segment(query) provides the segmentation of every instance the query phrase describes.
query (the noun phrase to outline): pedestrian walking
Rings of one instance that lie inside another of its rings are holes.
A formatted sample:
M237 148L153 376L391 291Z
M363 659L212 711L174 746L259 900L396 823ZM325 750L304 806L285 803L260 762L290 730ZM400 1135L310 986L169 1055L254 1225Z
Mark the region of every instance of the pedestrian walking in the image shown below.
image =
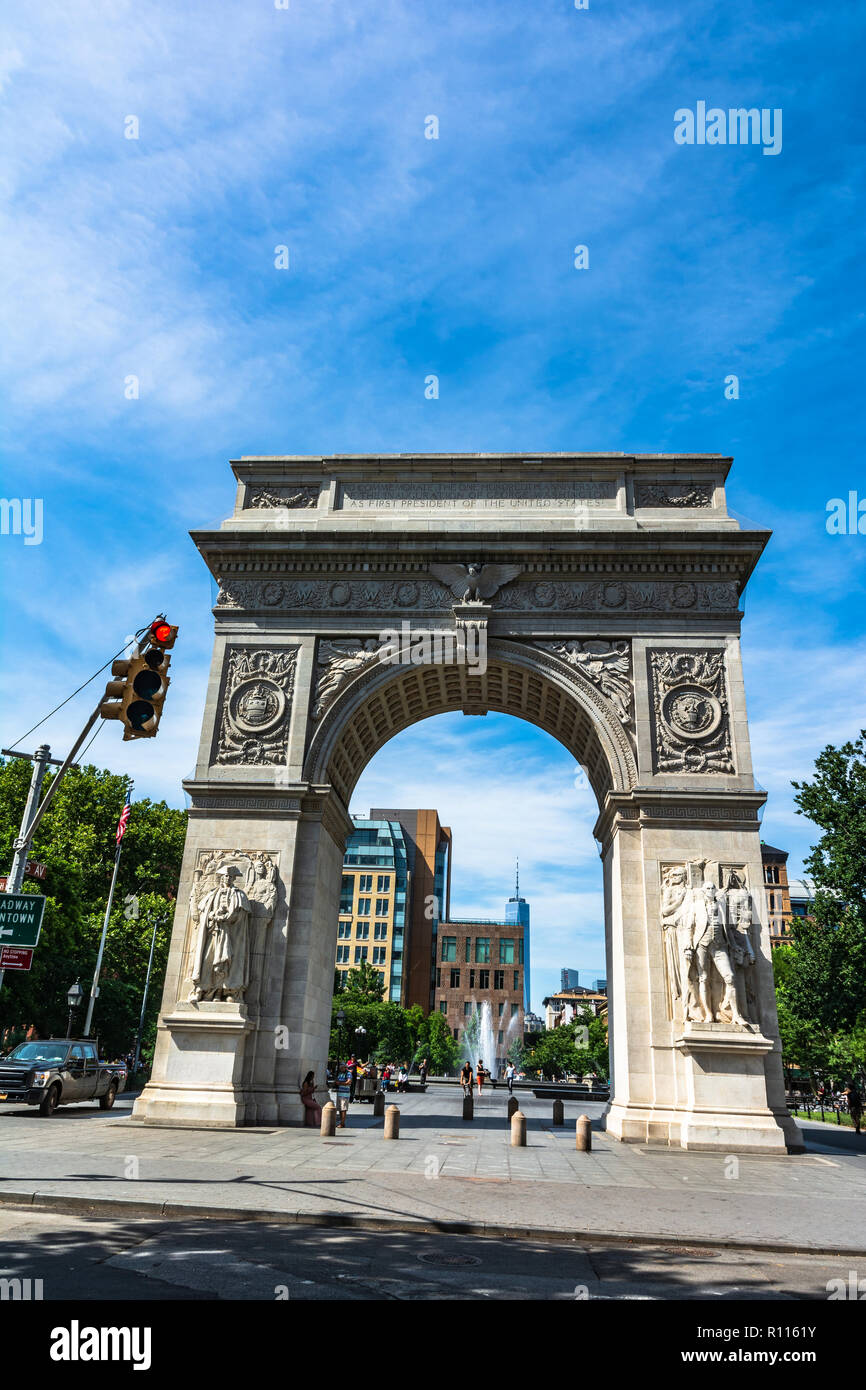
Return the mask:
M426 1087L429 1067L429 1060L426 1056L421 1062L419 1075L420 1077L420 1083L422 1087Z
M477 1063L476 1072L477 1087L479 1096L481 1095L486 1074L484 1067L483 1061L479 1058Z
M403 1093L407 1092L409 1075L406 1064L405 1063L400 1066L398 1077L398 1090Z
M516 1066L511 1062L509 1062L506 1068L506 1077L509 1094L513 1094L513 1088L516 1072Z
M465 1061L460 1073L460 1078L463 1090L464 1097L471 1097L472 1093L473 1079L472 1067L469 1061Z
M353 1054L349 1059L347 1066L349 1081L349 1103L352 1103L355 1099L357 1079L357 1063Z

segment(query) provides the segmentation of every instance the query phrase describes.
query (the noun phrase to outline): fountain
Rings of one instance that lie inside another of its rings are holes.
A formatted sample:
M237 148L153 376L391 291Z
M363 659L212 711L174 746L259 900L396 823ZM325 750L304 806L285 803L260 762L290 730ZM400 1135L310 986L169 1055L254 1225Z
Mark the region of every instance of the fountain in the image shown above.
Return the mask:
M496 1065L497 1051L491 1006L489 1001L484 1000L479 1011L477 1004L464 1030L461 1045L462 1054L468 1059L476 1074L479 1057L484 1063L485 1067L494 1077L497 1071Z

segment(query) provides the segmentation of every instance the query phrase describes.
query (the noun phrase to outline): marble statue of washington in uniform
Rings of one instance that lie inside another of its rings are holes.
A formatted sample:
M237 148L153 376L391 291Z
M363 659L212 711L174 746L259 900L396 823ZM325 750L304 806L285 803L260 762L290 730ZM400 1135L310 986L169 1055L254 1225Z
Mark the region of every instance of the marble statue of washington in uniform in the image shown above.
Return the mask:
M229 1002L242 1002L249 980L249 936L251 905L245 891L233 884L242 872L236 865L224 865L216 870L217 886L206 892L196 906L198 922L193 958L191 1002L206 1000L225 1000Z

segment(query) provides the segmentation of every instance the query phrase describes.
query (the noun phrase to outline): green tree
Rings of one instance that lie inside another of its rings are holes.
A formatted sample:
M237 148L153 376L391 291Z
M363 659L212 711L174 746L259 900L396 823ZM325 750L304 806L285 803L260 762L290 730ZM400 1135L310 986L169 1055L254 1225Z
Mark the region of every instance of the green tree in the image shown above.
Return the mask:
M32 1028L40 1036L67 1032L66 990L77 979L89 991L114 864L116 826L126 795L127 779L89 765L68 771L35 835L29 856L48 865L47 879L37 884L25 880L25 890L46 894L44 925L31 972L7 973L0 996L0 1033L7 1045ZM145 1035L146 1046L153 1041L186 826L186 812L144 799L134 802L123 850L93 1026L103 1051L117 1054L134 1046L153 923L157 917L166 924L158 929ZM9 865L30 781L31 765L21 759L0 763L0 856ZM85 1014L80 1011L73 1025L82 1028Z
M394 1002L387 1002L380 1005L377 1022L378 1036L373 1059L379 1064L389 1062L411 1062L414 1050L414 1041L407 1016L407 1011Z
M609 1070L607 1041L604 1022L594 1016L591 1009L584 1007L572 1022L544 1032L538 1035L526 1059L527 1068L540 1071L546 1079L568 1073L581 1075L587 1071L594 1071L607 1078ZM583 1029L588 1032L588 1046L582 1046Z
M430 1069L433 1074L447 1075L455 1068L459 1053L459 1045L453 1037L444 1015L438 1011L430 1014L423 1022L421 1026L416 1056L426 1055L429 1059Z
M795 782L797 811L812 820L823 832L804 864L815 883L816 895L811 917L791 923L796 964L784 986L788 1003L799 1019L813 1019L832 1032L855 1028L866 998L866 731L862 731L859 738L838 748L828 745L817 758L812 782Z
M365 960L358 965L348 971L345 984L340 992L345 995L349 995L364 999L378 1002L382 1000L384 989L384 979L383 972L375 968Z

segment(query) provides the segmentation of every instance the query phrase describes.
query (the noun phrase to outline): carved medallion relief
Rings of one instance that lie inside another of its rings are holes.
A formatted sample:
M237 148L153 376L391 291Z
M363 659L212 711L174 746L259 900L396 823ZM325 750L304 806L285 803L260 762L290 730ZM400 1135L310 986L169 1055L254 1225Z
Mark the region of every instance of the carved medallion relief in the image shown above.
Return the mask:
M724 659L723 651L656 650L649 652L654 718L654 770L658 772L693 773L734 773Z
M220 717L212 761L218 764L251 765L273 765L285 762L298 648L268 649L264 648L234 647L227 651Z

